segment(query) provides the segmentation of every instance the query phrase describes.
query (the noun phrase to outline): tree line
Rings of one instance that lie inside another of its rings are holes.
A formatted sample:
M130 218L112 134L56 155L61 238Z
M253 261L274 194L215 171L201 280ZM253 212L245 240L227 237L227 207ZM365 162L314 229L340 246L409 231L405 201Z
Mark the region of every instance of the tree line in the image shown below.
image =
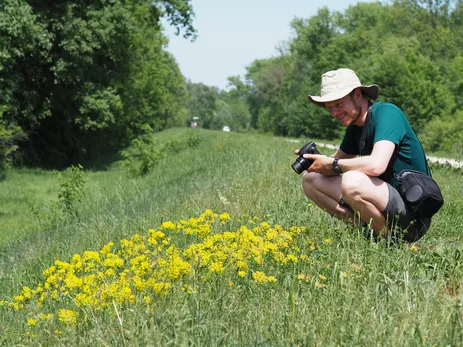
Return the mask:
M295 18L291 24L295 36L278 48L278 54L268 59L255 60L247 66L245 78L235 77L229 78L230 91L217 92L213 87L209 87L210 99L215 95L216 103L209 101L210 108L196 113L205 115L216 114L215 120L208 116L204 127L218 127L224 123L235 123L235 130L255 130L281 136L335 139L341 136L343 129L325 110L312 106L307 99L308 94L319 96L321 73L341 67L347 67L356 71L364 84L377 83L381 88L380 100L394 103L403 109L413 127L428 150L463 151L463 102L461 97L463 89L463 0L395 0L384 4L379 2L361 3L351 6L342 13L322 8L311 18ZM199 98L206 93L203 86L203 93L189 94Z
M463 139L463 102L460 96L463 89L463 0L397 0L386 2L359 3L342 12L322 8L311 18L294 18L291 24L294 35L281 45L274 57L252 61L247 67L245 77L230 76L227 90L185 81L173 56L166 51L167 41L160 21L164 18L188 39L194 39L196 33L193 23L194 14L191 0L63 0L58 2L47 0L3 0L0 4L0 171L12 164L57 168L85 162L99 162L124 148L139 136L160 131L168 127L189 125L193 117L199 117L199 126L219 130L226 124L236 131L258 131L283 136L335 139L344 131L325 110L309 105L306 94L319 94L320 78L323 72L341 67L348 67L356 71L363 83L378 83L381 88L380 100L393 102L403 109L428 150L461 150Z

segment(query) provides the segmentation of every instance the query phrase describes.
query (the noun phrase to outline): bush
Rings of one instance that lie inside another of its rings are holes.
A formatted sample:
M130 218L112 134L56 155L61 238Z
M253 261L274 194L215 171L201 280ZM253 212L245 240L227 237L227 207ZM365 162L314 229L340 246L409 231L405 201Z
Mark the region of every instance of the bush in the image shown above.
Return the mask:
M187 143L189 147L196 147L200 144L201 140L198 134L193 131L190 131L187 136Z
M81 165L72 166L61 172L55 171L59 184L58 201L52 201L45 204L44 209L39 209L29 201L29 207L32 213L42 226L47 226L65 219L67 217L78 216L78 207L82 200L85 194L83 189L86 180L85 173Z
M5 122L1 119L1 112L0 115L0 174L11 167L12 155L17 149L18 147L15 143L15 138L22 136L22 132L20 128L16 126L6 126Z
M438 151L454 152L456 149L461 148L461 144L463 143L463 112L459 111L453 116L446 116L448 117L434 119L427 124L424 130L424 134L422 139L423 145L427 150L435 152Z
M147 134L133 140L131 145L128 149L121 151L121 154L124 159L121 166L125 167L132 176L137 177L144 176L152 171L160 159L166 156L163 146L157 141L153 135Z
M58 179L60 188L58 195L60 209L66 214L71 215L77 215L77 205L81 202L84 195L83 187L85 182L85 174L81 165L72 166L67 169L63 172L57 172Z

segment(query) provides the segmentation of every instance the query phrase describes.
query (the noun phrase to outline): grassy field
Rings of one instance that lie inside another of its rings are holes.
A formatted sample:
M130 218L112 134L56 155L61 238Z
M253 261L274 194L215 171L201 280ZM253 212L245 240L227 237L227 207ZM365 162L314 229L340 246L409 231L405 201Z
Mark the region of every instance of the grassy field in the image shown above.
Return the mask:
M85 171L84 199L75 206L75 214L65 214L57 204L60 186L55 173L36 170L13 170L0 185L0 345L163 346L203 345L208 346L312 346L339 345L364 346L463 346L463 260L462 255L463 189L461 172L436 166L432 172L440 185L446 202L435 218L426 236L416 244L393 247L364 240L361 233L326 215L304 197L300 184L302 179L289 168L295 157L292 152L301 145L276 137L218 132L196 129L200 144L170 151L147 176L132 179L120 166L97 172ZM160 142L177 141L182 144L190 134L188 129L172 129L156 135Z

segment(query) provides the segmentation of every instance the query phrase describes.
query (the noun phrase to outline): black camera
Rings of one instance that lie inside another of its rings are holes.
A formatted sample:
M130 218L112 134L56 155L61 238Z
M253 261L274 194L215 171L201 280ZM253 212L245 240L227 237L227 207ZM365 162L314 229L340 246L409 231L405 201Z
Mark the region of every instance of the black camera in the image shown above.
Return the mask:
M306 144L299 150L299 156L296 160L292 165L292 167L296 173L300 174L305 170L306 170L312 165L314 161L303 157L304 154L320 154L320 153L316 148L316 146L314 142L310 142Z

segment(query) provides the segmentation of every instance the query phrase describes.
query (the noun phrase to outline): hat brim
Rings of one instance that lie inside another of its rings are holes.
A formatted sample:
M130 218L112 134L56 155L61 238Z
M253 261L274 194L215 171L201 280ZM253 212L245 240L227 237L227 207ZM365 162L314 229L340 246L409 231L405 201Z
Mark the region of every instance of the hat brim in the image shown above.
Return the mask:
M375 100L379 97L380 90L379 86L375 84L364 86L363 85L349 89L330 94L323 96L316 96L308 95L308 100L312 103L318 106L326 108L325 102L330 102L341 99L346 96L350 93L357 88L361 88L362 92L367 95L370 100Z

